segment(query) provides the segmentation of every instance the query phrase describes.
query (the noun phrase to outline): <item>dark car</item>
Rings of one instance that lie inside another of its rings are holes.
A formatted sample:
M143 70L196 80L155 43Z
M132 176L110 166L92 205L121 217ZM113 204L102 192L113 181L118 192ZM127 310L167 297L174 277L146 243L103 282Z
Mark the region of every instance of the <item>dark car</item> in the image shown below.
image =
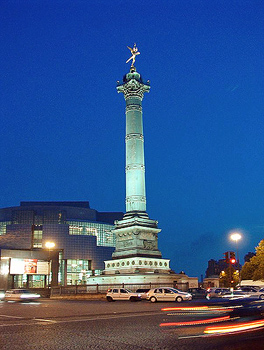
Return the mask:
M207 292L205 289L201 288L189 288L187 292L191 294L193 299L201 299L206 298Z
M138 289L137 288L136 293L139 293L141 295L141 299L147 299L147 293L149 292L150 288L146 289Z

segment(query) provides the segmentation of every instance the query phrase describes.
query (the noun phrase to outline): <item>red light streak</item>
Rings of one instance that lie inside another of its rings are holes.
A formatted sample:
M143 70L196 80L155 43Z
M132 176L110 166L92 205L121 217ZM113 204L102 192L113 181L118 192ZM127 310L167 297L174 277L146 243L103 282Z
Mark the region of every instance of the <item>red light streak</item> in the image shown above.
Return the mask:
M214 307L202 306L200 307L178 307L162 308L161 311L197 311L206 311L210 312L213 311L233 311L234 307Z
M264 319L261 320L244 323L237 324L228 326L223 326L207 327L204 332L205 333L209 334L216 333L225 333L238 332L256 328L263 327L264 325Z
M161 322L160 327L175 326L190 326L203 324L219 322L226 321L230 319L230 316L226 316L222 317L214 318L204 320L188 321L184 322L180 322L162 323Z
M203 306L201 307L176 307L162 308L161 311L187 311L200 310L204 310L209 308L207 306Z

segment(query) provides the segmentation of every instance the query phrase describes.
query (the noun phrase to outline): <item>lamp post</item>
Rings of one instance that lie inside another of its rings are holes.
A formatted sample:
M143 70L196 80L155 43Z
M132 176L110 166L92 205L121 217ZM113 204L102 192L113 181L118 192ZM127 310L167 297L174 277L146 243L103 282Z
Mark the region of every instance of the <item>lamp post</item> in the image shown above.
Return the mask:
M52 242L49 241L45 243L45 247L48 248L48 253L49 251L48 258L48 287L50 283L51 265L50 253L51 249L52 249L55 247L55 243L53 242Z
M236 247L237 259L238 275L239 281L240 284L240 274L239 263L238 246L238 242L242 237L242 235L238 232L234 232L230 234L230 239L236 243Z

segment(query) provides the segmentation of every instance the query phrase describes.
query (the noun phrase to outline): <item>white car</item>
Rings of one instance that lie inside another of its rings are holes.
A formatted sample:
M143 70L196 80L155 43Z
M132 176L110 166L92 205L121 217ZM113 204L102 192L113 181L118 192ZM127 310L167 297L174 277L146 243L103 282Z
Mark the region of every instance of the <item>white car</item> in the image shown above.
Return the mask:
M139 301L141 300L141 294L139 293L135 293L125 288L111 288L109 289L108 290L106 296L107 301L112 302L110 301L120 300Z
M154 302L161 301L174 301L179 302L192 300L192 295L189 293L183 292L171 287L158 287L160 288L150 289L150 290L147 294L147 300L148 300L154 303Z
M10 289L12 290L7 290L5 293L4 300L7 301L32 301L37 300L41 297L40 294L34 293L29 290L25 289Z

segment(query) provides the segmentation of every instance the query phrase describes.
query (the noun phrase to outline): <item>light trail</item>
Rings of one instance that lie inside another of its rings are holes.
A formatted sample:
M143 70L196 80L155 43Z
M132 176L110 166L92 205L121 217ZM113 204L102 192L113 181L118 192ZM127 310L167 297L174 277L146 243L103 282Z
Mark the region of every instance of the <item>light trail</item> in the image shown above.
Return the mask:
M180 322L160 323L160 327L177 326L190 326L206 324L211 323L221 322L225 321L230 320L230 316L226 316L222 317L214 318L209 319L192 321Z
M247 323L243 323L227 326L223 326L207 327L204 331L204 333L209 334L229 333L237 332L241 332L247 330L255 329L257 328L264 327L264 319L261 320L248 322Z
M179 312L179 311L183 312L194 312L192 311L209 313L212 312L232 312L234 309L242 306L236 306L218 307L213 306L211 307L206 306L202 306L200 307L176 307L162 308L161 311L168 312L168 311L172 311Z

